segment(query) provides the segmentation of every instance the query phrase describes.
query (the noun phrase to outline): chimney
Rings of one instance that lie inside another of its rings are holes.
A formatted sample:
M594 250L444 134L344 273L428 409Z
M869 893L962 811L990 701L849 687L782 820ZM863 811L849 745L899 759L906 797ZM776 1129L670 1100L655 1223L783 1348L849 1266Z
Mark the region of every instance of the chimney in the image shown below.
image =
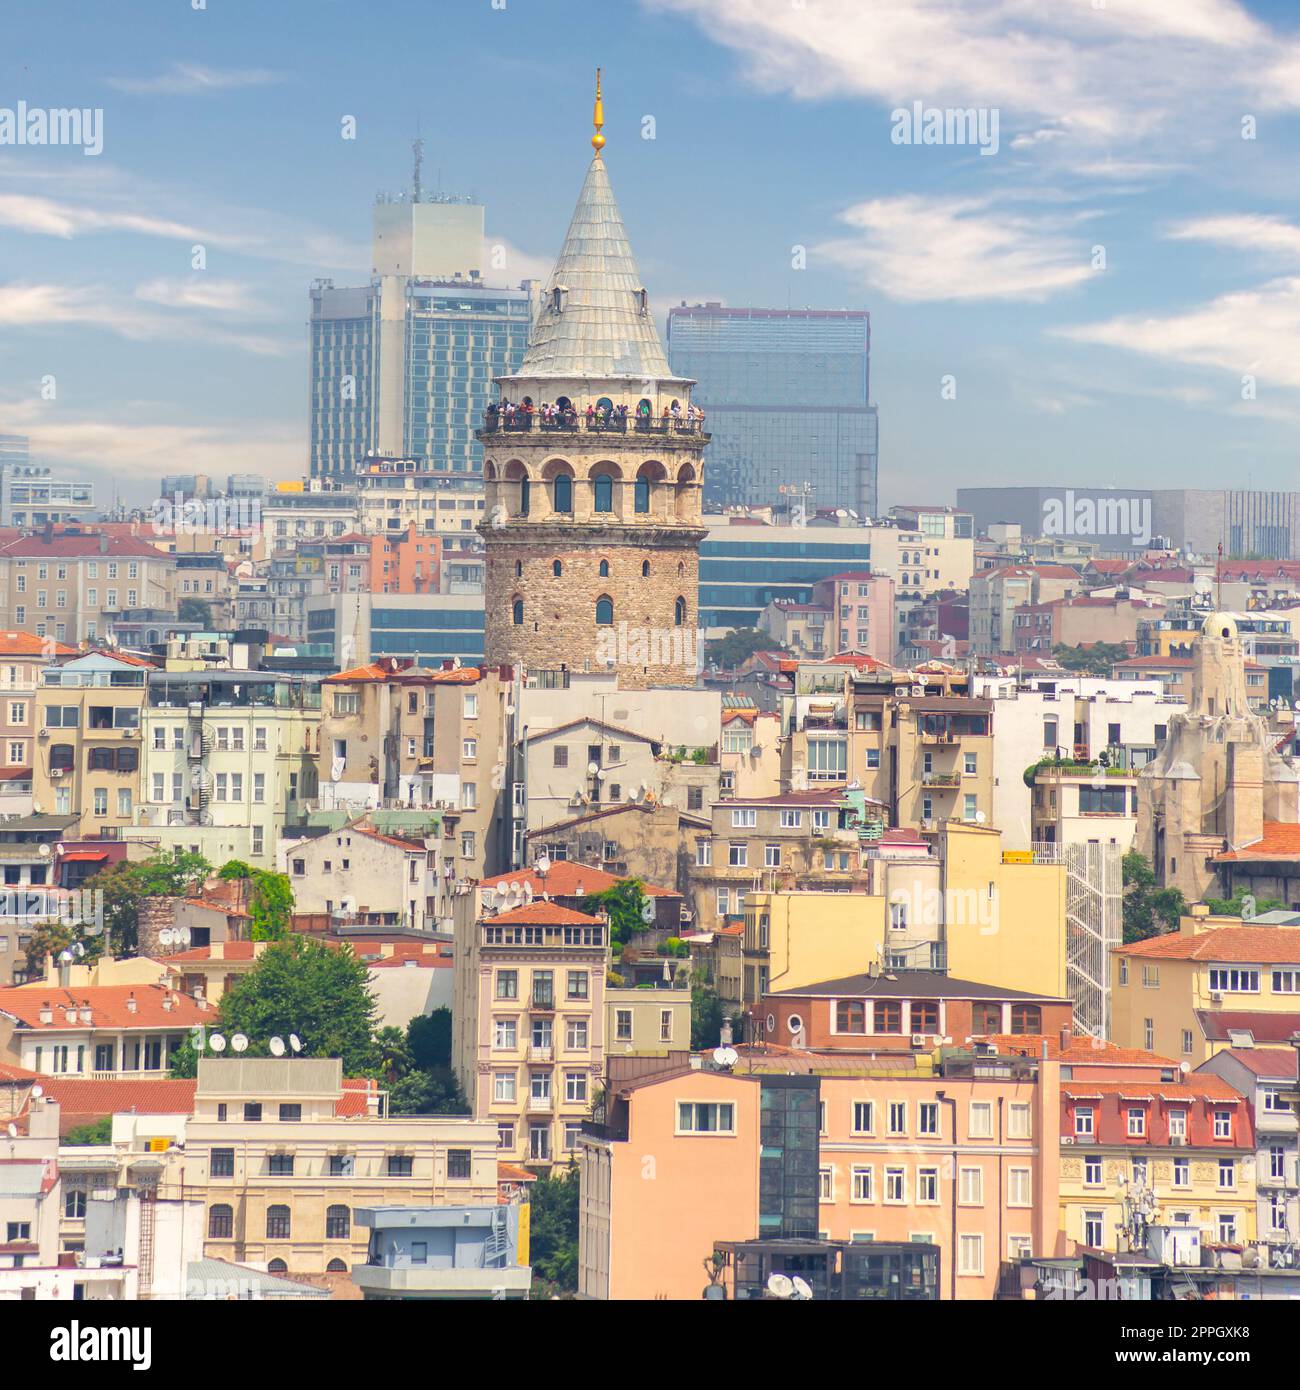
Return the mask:
M720 1032L720 1044L724 1047L729 1047L732 1042L732 1023L730 1017L724 1015L721 1025Z
M83 1000L79 1013L81 1023L88 1025L91 1024L93 1015L91 1006L89 1000Z
M126 1008L128 1013L135 1014L139 1008L133 990L129 992L126 1002Z
M1071 1026L1067 1025L1060 1029L1060 1049L1062 1053L1067 1052L1072 1044L1073 1038Z
M39 1022L42 1024L51 1024L53 1021L53 1015L51 1006L49 1000L43 1000L39 1013Z
M162 1007L164 1011L169 1012L173 1009L173 998L170 992L164 994L162 1001Z
M107 554L109 549L109 536L105 533L101 533L99 537L99 549L101 554Z

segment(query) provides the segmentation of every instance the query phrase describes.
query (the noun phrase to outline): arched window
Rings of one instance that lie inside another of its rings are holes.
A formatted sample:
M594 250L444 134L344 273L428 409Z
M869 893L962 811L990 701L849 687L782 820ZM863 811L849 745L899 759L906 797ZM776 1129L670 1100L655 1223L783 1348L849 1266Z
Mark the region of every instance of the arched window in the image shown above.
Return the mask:
M609 577L609 565L608 561L602 559L599 563L599 570L598 570L600 577Z
M522 577L522 562L516 560L515 567L515 571L516 577Z
M678 562L677 570L679 577L684 576L685 572L685 566L683 560Z
M647 398L642 398L638 403L636 411L638 419L649 419L653 413L653 406L651 401Z
M601 626L612 626L614 622L614 607L612 599L607 596L601 596L596 603L596 625Z
M613 476L607 473L599 473L593 478L594 502L594 511L599 512L613 512Z
M649 577L650 573L650 563L648 559L642 562L642 577Z
M518 598L513 601L512 608L512 620L514 625L523 625L524 621L524 604L522 598Z
M643 514L650 513L650 479L643 477L639 477L635 480L634 491L634 512Z
M350 1211L346 1205L332 1205L327 1208L325 1234L327 1239L346 1239L350 1237Z
M327 1272L336 1273L346 1273L348 1269L347 1264L342 1260L336 1258L329 1261L327 1265Z
M266 1208L266 1239L289 1239L291 1234L291 1217L290 1208L286 1205L271 1205Z
M285 1261L281 1259L273 1259L268 1264L268 1273L277 1274L284 1274L288 1272L288 1267Z
M562 576L562 562L556 559L553 563L553 574L556 578Z
M596 401L596 408L603 411L608 415L613 409L613 403L610 398L603 396Z
M233 1235L233 1214L232 1207L227 1204L218 1204L210 1207L208 1239L230 1239Z
M675 606L674 620L676 626L684 626L686 619L687 607L685 598L680 596L676 599Z
M573 510L573 490L571 477L566 474L560 474L555 477L553 486L554 510L558 513L572 514Z
M530 506L530 480L526 477L520 481L520 514L525 516L529 514Z

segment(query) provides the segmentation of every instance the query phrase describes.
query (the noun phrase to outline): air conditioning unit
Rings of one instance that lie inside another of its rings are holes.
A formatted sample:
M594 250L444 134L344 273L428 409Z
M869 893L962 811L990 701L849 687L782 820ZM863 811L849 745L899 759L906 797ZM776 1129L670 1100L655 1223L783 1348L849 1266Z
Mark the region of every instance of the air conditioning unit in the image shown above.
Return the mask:
M896 686L894 689L894 695L897 697L906 697L909 693L909 686Z
M1210 1002L1213 1004L1223 1004L1223 994L1221 993L1215 992L1210 994Z
M1063 1145L1072 1145L1076 1142L1074 1136L1062 1136L1059 1142Z
M127 738L140 738L140 732L139 728L129 728L124 731L124 736Z
M1182 1147L1187 1145L1187 1137L1181 1136L1170 1135L1169 1142L1171 1147Z
M52 768L49 774L51 778L55 778L62 777L66 770L63 768Z
M924 1034L913 1034L911 1037L911 1045L915 1048L925 1047L926 1038Z

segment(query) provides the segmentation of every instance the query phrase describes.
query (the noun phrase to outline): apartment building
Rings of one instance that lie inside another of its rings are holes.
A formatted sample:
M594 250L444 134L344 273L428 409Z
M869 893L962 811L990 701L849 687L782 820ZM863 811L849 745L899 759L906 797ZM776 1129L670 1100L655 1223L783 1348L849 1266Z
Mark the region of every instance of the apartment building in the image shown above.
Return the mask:
M973 573L970 582L970 639L973 651L980 656L1011 653L1015 650L1015 611L1027 604L1041 604L1072 596L1083 589L1079 571L1067 565L1049 563L1037 565L1000 565Z
M1246 1098L1246 1114L1253 1119L1256 1147L1254 1157L1254 1182L1256 1197L1255 1230L1258 1241L1270 1248L1271 1264L1279 1264L1287 1251L1294 1250L1300 1230L1300 1156L1297 1152L1297 1135L1300 1118L1288 1095L1296 1090L1299 1051L1294 1047L1257 1047L1248 1033L1238 1031L1233 1045L1218 1052L1198 1067L1189 1080L1217 1077Z
M25 632L0 632L0 793L0 815L31 815L33 794L32 776L36 734L36 700L43 668L52 662L76 656L74 648Z
M437 1206L496 1202L497 1160L495 1127L466 1117L386 1116L374 1084L344 1082L339 1059L201 1058L193 1117L185 1123L184 1183L204 1195L207 1217L204 1254L211 1258L258 1265L273 1273L316 1275L345 1272L366 1259L369 1231L353 1220L356 1208L380 1205Z
M1161 615L1165 606L1163 597L1094 592L1043 602L1022 604L1013 611L1013 652L1022 656L1039 655L1050 656L1056 646L1090 646L1099 642L1132 646L1137 640L1139 624Z
M607 1035L606 977L609 960L608 926L605 919L541 898L504 911L478 913L477 892L457 898L455 1004L453 1010L453 1061L476 1118L494 1123L501 1159L543 1168L573 1158L580 1127L603 1080Z
M175 611L175 558L142 540L66 528L58 533L48 532L0 544L0 628L20 630L72 644L105 636L113 617L124 609L157 608Z
M1137 774L1127 769L1096 766L1044 764L1035 772L1031 810L1030 837L1033 843L1067 845L1095 842L1117 845L1122 853L1131 849L1137 828Z
M813 601L829 611L827 655L843 652L865 653L884 663L892 659L895 647L895 618L894 611L895 579L873 571L846 571L819 581L813 586Z
M219 666L196 670L188 661L168 661L167 669L147 671L141 742L144 764L140 787L141 813L137 821L165 844L186 844L195 826L247 828L247 859L257 867L273 868L277 844L305 802L317 796L317 759L320 737L321 695L319 686L303 676Z
M1181 1074L1178 1063L1139 1052L1098 1053L1098 1063L1064 1068L1060 1087L1060 1221L1065 1237L1079 1246L1104 1251L1146 1250L1146 1226L1156 1223L1197 1228L1204 1243L1232 1244L1253 1242L1256 1228L1253 1121L1244 1097L1218 1076Z
M596 1119L584 1126L580 1145L579 1290L588 1297L606 1299L699 1298L701 1265L720 1242L753 1240L915 1242L938 1246L941 1299L991 1299L1003 1259L1057 1252L1057 1149L1043 1139L1054 1132L1059 1104L1057 1063L1032 1058L945 1050L937 1064L929 1056L893 1067L868 1058L745 1046L735 1067L721 1068L709 1058L613 1076ZM645 1182L645 1154L655 1157L655 1181Z
M1186 706L1191 703L1193 683L1193 656L1138 656L1118 662L1112 667L1112 677L1119 681L1136 681L1146 684L1157 682L1169 698ZM1248 659L1243 662L1246 694L1251 706L1257 708L1267 704L1269 698L1268 669L1258 662Z
M1251 1031L1262 1041L1271 1022L1283 1038L1300 1028L1300 927L1246 925L1235 919L1211 918L1205 908L1193 907L1191 914L1180 919L1180 931L1116 948L1112 953L1113 1040L1124 1046L1156 1051L1189 1063L1193 1068L1230 1045L1232 1031ZM1224 1019L1224 1028L1216 1027L1216 1015Z
M151 664L124 653L92 652L43 669L35 699L36 733L33 769L33 808L38 814L79 815L76 837L116 831L134 824L141 794L141 728Z
M147 983L61 987L39 982L0 990L0 1057L37 1073L55 1076L70 1075L106 1079L165 1077L173 1056L192 1028L212 1025L216 1015L211 1005L161 985Z

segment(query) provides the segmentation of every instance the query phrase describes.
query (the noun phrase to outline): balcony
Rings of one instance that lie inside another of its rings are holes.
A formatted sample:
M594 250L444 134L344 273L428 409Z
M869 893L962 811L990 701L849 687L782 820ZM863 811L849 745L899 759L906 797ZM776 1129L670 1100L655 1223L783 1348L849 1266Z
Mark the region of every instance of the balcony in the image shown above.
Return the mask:
M537 1096L529 1095L527 1103L527 1111L531 1114L549 1114L553 1112L554 1106L553 1096Z
M955 772L932 772L923 773L922 781L925 786L941 788L957 788L960 784L960 775Z
M553 992L534 992L530 1001L530 1008L533 1013L555 1013L555 1002Z
M368 1265L352 1265L351 1276L365 1298L376 1299L464 1299L469 1298L522 1299L527 1297L531 1282L530 1267L470 1268L447 1267L437 1268L428 1265L382 1266Z
M554 1047L550 1044L533 1044L528 1045L528 1061L533 1062L541 1062L548 1063L554 1060Z
M481 434L505 433L574 434L581 432L650 435L700 435L704 433L702 421L671 417L647 418L629 415L625 417L612 416L602 420L578 414L543 421L537 413L516 412L507 419L495 408L489 408L485 414Z

